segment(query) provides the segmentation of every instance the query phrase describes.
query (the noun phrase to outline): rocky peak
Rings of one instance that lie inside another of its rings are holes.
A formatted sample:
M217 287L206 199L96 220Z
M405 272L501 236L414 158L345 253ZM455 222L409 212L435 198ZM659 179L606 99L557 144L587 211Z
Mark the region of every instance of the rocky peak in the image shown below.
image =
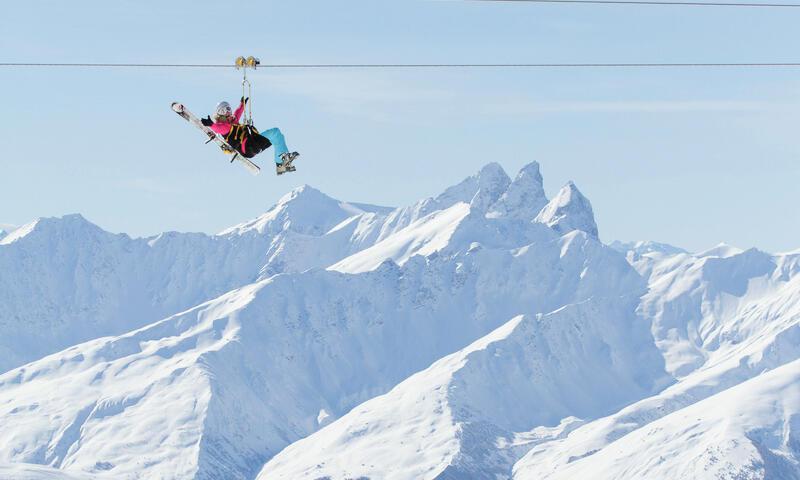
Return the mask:
M534 221L545 224L559 233L564 234L574 230L581 230L594 237L598 237L598 231L590 201L579 190L571 180L557 194L539 213Z

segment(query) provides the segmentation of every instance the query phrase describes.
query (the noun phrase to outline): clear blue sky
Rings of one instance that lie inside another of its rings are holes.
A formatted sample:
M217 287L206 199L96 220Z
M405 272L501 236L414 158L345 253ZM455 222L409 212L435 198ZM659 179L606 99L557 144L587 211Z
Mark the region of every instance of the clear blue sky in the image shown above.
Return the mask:
M571 178L593 203L603 240L653 239L699 250L721 242L776 251L800 248L800 135L800 69L726 70L636 70L260 71L254 75L254 113L258 127L281 126L292 148L301 151L297 175L252 177L242 168L226 164L223 156L169 110L170 101L181 100L199 113L206 113L220 100L240 97L240 76L233 70L27 69L1 69L0 223L22 224L36 217L79 212L105 229L140 236L170 230L214 232L259 214L290 188L306 183L343 200L399 206L436 193L492 161L499 161L512 176L525 162L540 161L550 195ZM583 6L445 1L291 1L251 2L169 1L8 1L0 18L0 62L110 62L227 63L239 55L258 55L264 63L502 62L731 62L800 60L799 9L763 9Z

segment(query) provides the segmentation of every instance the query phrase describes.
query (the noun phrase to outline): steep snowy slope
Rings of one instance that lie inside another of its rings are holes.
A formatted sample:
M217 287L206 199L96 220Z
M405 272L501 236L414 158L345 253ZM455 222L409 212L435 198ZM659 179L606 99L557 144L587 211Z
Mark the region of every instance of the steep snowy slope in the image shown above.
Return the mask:
M626 480L641 479L707 479L800 480L800 360L796 360L657 420L609 444L601 449L554 464L545 452L535 450L515 467L514 479L549 480L583 478Z
M750 313L773 296L794 288L792 281L800 271L800 256L794 255L772 256L757 250L737 251L726 247L695 255L681 254L666 256L645 255L643 260L656 258L648 268L638 268L639 272L649 271L650 292L642 298L641 310L653 323L653 334L667 361L668 370L681 378L725 352L729 346L735 346L751 337L754 331L770 323L770 317L756 319L744 325L740 318L749 318Z
M592 299L545 315L518 317L464 349L441 360L395 387L391 392L360 405L338 421L287 448L267 464L258 479L347 478L412 479L451 478L503 478L510 475L513 463L532 445L575 427L574 417L595 418L662 388L664 379L663 362L643 322L635 314L636 298L614 298Z
M390 260L401 265L417 254L426 256L442 250L449 246L452 237L459 225L470 213L470 206L465 203L458 203L449 208L435 212L414 222L409 226L373 246L346 258L330 267L333 270L350 273L358 273L375 269L385 261Z
M704 362L676 384L652 396L637 388L622 388L607 376L624 365L647 369L648 362L625 357L624 345L646 352L655 350L650 334L630 332L621 342L605 342L607 357L581 357L587 352L600 351L583 343L602 341L608 333L651 324L640 317L636 323L623 313L609 314L601 309L570 323L558 315L579 308L575 305L555 312L553 325L569 329L579 325L582 336L565 336L559 331L535 331L540 341L525 339L520 350L506 345L522 323L506 327L401 384L388 394L361 405L340 420L283 451L262 470L262 478L489 478L508 478L512 463L527 451L532 450L516 467L519 478L685 478L669 474L680 466L705 462L703 450L661 451L654 441L646 457L637 450L640 440L623 441L628 450L618 451L619 439L654 431L650 423L695 403L800 358L800 280L797 255L771 256L724 247L694 255L665 253L660 248L643 254L658 261L651 278L653 283L638 309L640 315L657 311L656 328L664 318L692 320L692 310L706 316L705 324L693 326L693 348L703 354ZM577 399L592 399L594 408L602 408L609 392L643 399L605 419L591 422L598 412L569 407ZM477 351L483 351L502 367L485 369L462 384L456 382ZM787 413L783 421L766 422L764 415L758 431L766 438L785 438L794 414ZM596 452L634 457L636 474L591 459ZM664 470L642 470L639 466L653 464L652 459L676 455L678 459ZM734 431L728 437L715 430L706 436L722 444L736 444L743 433ZM760 399L768 405L781 404L785 389ZM791 454L782 473L796 469L796 452ZM565 398L543 403L541 389L550 396L563 394ZM668 340L658 343L669 357L675 347ZM619 378L636 379L638 373L626 370ZM527 365L535 364L538 375L530 375ZM721 447L717 459L732 455ZM724 394L706 405L730 398ZM651 379L659 378L651 362ZM767 452L764 464L775 464ZM668 278L679 266L681 274ZM593 388L594 376L603 379ZM704 425L715 425L718 415ZM555 381L547 375L557 371ZM586 458L587 466L575 461ZM575 370L559 369L566 364ZM649 304L657 298L658 308ZM504 362L510 355L513 365ZM526 391L523 385L536 385Z
M484 167L477 174L466 179L460 183L447 189L441 194L436 197L422 200L410 206L397 209L388 216L385 224L381 226L378 236L377 241L381 241L418 220L429 215L434 212L447 209L459 203L472 204L475 210L486 212L512 185L511 180L499 164L491 163ZM538 164L534 163L525 168L534 168L538 171ZM534 184L533 188L537 188Z
M123 336L96 340L0 375L0 461L42 463L73 471L109 474L118 479L144 470L153 476L172 471L177 478L252 478L273 454L368 399L388 391L401 380L484 335L517 314L549 312L568 304L644 290L644 283L622 257L583 232L575 231L561 237L552 230L537 226L538 242L510 250L471 246L462 251L412 258L401 267L389 262L372 271L354 275L322 270L272 277L230 293L190 311ZM473 231L480 237L490 237L496 233Z
M621 452L618 440L631 435L635 438L653 430L652 423L709 397L707 405L723 406L721 402L731 397L719 393L785 365L795 365L800 355L800 276L797 269L798 258L792 255L774 257L773 271L766 275L750 277L761 268L753 269L753 265L760 265L760 253L753 251L739 253L726 249L724 263L717 263L721 257L676 257L671 260L682 265L687 264L709 277L704 267L724 265L726 274L706 281L699 307L692 304L692 295L696 295L696 271L684 274L686 283L671 281L672 291L661 293L666 296L658 312L666 312L675 320L681 318L673 313L676 309L668 300L701 309L706 317L698 324L688 323L694 337L690 343L694 359L700 351L703 360L700 366L689 371L676 384L613 415L578 428L563 440L537 446L517 467L523 478L570 478L558 476L577 460L586 458L587 465L595 465L590 458L598 452L605 452L601 458L619 454L632 456L635 452ZM679 453L680 461L663 465L673 470L688 462L707 462L706 454L699 449ZM760 426L762 434L782 436L785 425L776 418L773 423ZM670 360L682 342L658 342ZM739 433L731 430L730 435L716 433L718 445L737 441ZM761 475L757 473L737 477L732 474L728 478L785 478L780 476ZM780 397L764 396L758 401L766 405L782 401ZM750 287L745 293L730 287L742 285L743 278ZM692 320L692 308L681 311L687 320ZM739 296L717 290L723 287L734 290ZM669 457L677 454L664 451L657 454ZM642 478L637 476L619 477L609 474L608 478ZM664 317L656 317L653 324L657 327ZM743 276L738 278L730 272L740 272ZM645 304L652 293L652 289L644 298ZM715 259L712 263L706 265L706 259ZM720 453L719 459L730 460ZM793 422L791 416L787 416L787 422ZM654 478L676 478L668 476Z

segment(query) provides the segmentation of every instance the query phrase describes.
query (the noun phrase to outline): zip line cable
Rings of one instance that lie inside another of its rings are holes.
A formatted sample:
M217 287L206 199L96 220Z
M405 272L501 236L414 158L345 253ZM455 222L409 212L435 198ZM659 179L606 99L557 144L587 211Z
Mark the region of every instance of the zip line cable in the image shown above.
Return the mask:
M651 6L655 5L672 6L714 6L729 7L768 8L800 8L800 3L749 3L727 2L674 1L656 0L464 0L462 1L505 3L540 3L563 4L587 4L610 5L638 5Z
M800 67L800 62L766 62L744 63L725 63L698 62L694 63L495 63L473 64L318 64L262 64L258 68L275 69L437 69L460 68L482 68L486 69L497 68L568 69L574 68L587 69L595 68L599 69L616 68L791 68ZM96 68L235 68L235 65L223 64L159 64L137 63L16 63L0 62L0 68L51 67ZM542 1L596 1L594 0L538 0ZM514 1L533 1L531 0L510 0ZM507 0L488 0L492 1L509 1Z

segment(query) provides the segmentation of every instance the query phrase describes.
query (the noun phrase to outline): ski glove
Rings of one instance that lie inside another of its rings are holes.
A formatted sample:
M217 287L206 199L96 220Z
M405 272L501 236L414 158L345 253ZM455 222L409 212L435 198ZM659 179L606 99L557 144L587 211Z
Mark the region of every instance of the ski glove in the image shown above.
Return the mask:
M214 123L211 119L209 115L207 118L205 118L201 119L202 126L203 125L209 127L213 125Z
M249 101L249 97L245 98L247 97L242 96L240 101L243 105L247 103Z

